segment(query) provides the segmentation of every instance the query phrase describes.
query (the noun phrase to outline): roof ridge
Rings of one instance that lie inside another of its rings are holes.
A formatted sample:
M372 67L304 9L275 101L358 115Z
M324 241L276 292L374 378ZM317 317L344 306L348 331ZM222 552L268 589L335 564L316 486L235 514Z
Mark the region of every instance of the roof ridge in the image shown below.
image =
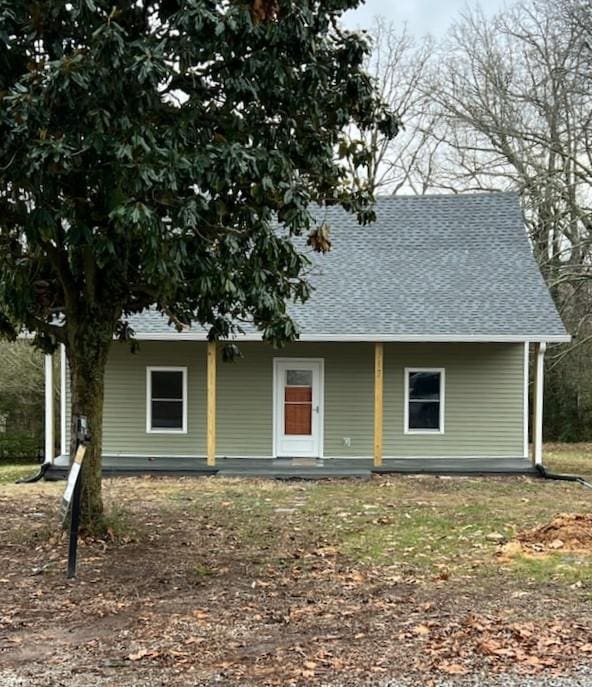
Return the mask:
M436 199L469 198L486 197L490 198L502 195L513 197L519 197L518 191L508 191L494 190L492 191L464 192L462 193L440 193L418 194L395 194L375 195L375 200L418 199Z

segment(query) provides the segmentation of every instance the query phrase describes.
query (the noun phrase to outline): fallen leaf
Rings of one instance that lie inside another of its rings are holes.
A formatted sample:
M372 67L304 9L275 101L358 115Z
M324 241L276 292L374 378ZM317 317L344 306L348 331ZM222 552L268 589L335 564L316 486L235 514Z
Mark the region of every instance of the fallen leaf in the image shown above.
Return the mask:
M456 674L461 675L466 674L469 672L467 668L460 664L456 663L443 663L439 665L439 670L448 674Z
M541 659L537 656L535 655L531 655L526 657L523 661L524 662L530 665L535 665L533 666L541 665Z

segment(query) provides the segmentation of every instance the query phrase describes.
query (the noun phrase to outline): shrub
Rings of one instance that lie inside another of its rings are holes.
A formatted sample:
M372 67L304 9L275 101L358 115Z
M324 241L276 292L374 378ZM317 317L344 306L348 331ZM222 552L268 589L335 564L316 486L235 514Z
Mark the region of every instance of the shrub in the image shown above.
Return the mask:
M39 435L28 433L8 433L6 434L0 434L0 461L7 461L22 460L33 461L38 460L41 454L42 440Z

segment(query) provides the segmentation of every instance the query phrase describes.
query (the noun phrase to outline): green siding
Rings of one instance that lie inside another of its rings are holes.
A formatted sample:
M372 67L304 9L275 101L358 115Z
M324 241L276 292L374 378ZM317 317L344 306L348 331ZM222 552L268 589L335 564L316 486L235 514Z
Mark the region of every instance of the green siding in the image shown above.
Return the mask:
M318 344L300 343L289 346L279 351L259 343L245 343L240 346L245 358L233 364L218 364L218 454L232 456L271 456L273 448L273 359L295 357L324 358L325 401L324 456L343 454L343 436L352 437L351 455L370 455L372 451L373 375L373 348L371 344Z
M384 456L524 456L524 345L517 344L386 344L384 356L385 377L384 412ZM445 399L444 434L404 434L404 367L432 367L445 369Z
M425 456L523 456L524 346L520 344L385 344L384 457ZM324 358L325 374L324 457L371 456L373 443L373 343L296 343L278 351L264 344L251 342L240 345L244 358L234 363L218 363L217 424L217 455L271 457L273 441L273 357ZM206 344L199 342L142 342L139 353L132 355L126 345L115 344L109 359L105 390L104 449L105 454L204 456L206 444ZM188 367L188 434L146 434L146 366L168 366ZM445 433L433 435L404 434L403 406L404 400L403 373L404 367L431 367L446 368L445 409ZM351 447L344 447L344 437L351 438Z
M104 427L103 453L193 455L205 453L206 411L205 344L192 344L184 342L142 342L138 353L131 354L126 344L114 344L110 357L105 382ZM146 370L147 366L164 366L187 367L188 403L187 434L159 434L146 432Z

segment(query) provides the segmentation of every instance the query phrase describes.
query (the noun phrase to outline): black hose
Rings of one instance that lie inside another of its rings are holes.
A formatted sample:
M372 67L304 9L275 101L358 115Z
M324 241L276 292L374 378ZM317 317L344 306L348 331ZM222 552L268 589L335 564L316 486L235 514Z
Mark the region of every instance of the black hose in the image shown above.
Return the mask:
M580 484L585 487L592 489L592 484L580 476L571 474L558 473L550 472L542 465L537 464L535 466L538 471L544 479L558 480L576 482Z
M33 483L39 481L44 478L45 474L49 470L51 466L51 462L46 462L41 465L38 473L30 477L26 478L22 478L16 481L16 484L29 483Z

